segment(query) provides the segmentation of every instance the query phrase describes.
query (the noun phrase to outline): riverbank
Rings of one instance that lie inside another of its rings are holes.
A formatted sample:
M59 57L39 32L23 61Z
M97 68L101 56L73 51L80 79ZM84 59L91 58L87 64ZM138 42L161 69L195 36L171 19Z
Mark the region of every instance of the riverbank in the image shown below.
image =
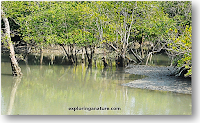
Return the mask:
M187 78L181 78L173 76L169 76L173 73L174 69L173 67L161 67L155 66L157 67L152 66L140 65L130 65L126 68L125 72L132 74L141 75L143 75L148 76L142 79L137 80L127 83L121 85L125 86L129 86L128 87L144 89L153 90L166 91L178 93L187 94L192 94L192 84L191 79Z

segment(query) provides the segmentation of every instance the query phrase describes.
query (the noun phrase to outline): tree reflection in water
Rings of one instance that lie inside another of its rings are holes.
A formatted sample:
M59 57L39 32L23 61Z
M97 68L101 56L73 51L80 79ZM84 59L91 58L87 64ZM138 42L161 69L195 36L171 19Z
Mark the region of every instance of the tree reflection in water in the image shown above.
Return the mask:
M21 80L22 77L13 77L13 85L12 90L10 95L10 99L8 107L7 115L11 115L14 103L15 99L15 96L17 92L18 86L20 84Z

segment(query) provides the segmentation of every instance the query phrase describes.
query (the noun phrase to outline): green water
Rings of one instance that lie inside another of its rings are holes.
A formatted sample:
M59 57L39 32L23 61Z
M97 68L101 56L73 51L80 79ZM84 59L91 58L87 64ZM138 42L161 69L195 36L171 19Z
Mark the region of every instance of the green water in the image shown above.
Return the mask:
M126 83L138 79L142 78L145 76L133 75L124 72L124 69L120 68L110 67L106 69L93 67L89 68L83 64L75 66L65 65L41 65L31 64L31 58L28 66L23 63L20 64L23 74L23 78L13 78L11 74L11 69L9 61L6 56L2 56L1 63L1 114L5 115L9 114L14 115L191 115L192 105L192 95L179 94L168 92L152 91L137 89L121 86L122 83ZM77 107L81 110L69 110Z

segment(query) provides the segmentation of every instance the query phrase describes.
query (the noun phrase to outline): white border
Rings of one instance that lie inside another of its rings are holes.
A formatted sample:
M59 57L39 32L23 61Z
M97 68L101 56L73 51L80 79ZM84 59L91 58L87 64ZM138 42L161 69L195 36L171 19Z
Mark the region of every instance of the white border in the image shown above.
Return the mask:
M200 111L199 106L199 93L199 86L200 81L199 76L200 78L199 73L198 73L200 69L199 64L200 64L199 59L200 47L199 43L200 35L200 12L200 4L199 0L192 0L192 4L193 8L192 14L193 20L192 18L193 36L193 65L193 73L192 77L193 93L192 97L193 101L193 109L192 116L2 116L1 114L0 119L1 123L55 123L62 122L66 123L67 121L70 122L84 122L88 123L99 122L113 122L117 123L130 122L134 122L139 123L137 122L160 123L195 123L199 121L200 121L199 112Z

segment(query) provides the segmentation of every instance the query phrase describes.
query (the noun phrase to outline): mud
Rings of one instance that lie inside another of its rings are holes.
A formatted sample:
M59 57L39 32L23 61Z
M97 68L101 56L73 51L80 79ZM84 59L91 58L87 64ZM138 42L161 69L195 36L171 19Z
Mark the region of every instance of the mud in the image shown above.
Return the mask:
M192 85L191 78L183 78L172 76L170 75L174 72L175 68L173 67L158 67L142 65L130 65L126 68L125 72L132 74L143 75L147 76L147 77L124 84L121 85L126 86L127 86L135 88L145 89L152 90L166 91L178 93L187 94L192 94Z

